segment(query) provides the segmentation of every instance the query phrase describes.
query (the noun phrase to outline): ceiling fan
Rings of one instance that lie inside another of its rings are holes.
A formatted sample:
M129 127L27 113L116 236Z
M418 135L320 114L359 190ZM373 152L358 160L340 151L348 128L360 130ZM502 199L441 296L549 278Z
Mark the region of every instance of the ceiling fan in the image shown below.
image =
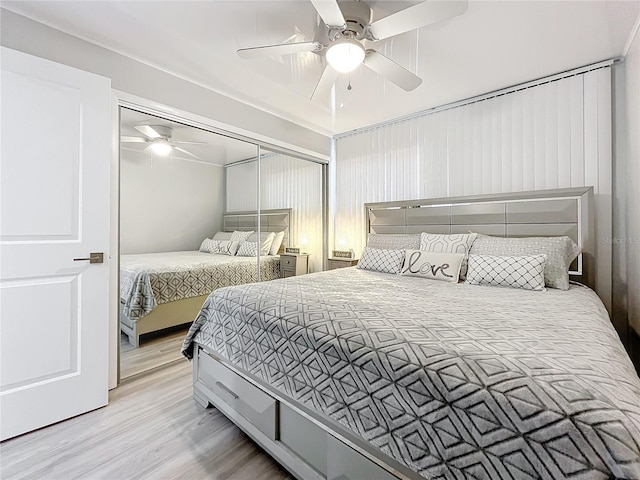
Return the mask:
M361 64L386 78L407 92L413 90L422 83L422 79L384 55L372 49L365 48L364 42L381 40L462 14L467 10L469 0L432 1L428 0L372 22L372 8L362 1L347 0L339 2L335 0L310 0L324 24L325 28L317 34L314 41L261 46L236 50L239 56L248 59L268 56L310 52L325 56L327 63L310 99L322 97L331 89L339 74L353 71Z
M172 127L168 126L152 125L140 125L133 127L144 136L141 137L137 136L121 136L121 143L147 143L148 145L145 149L150 149L155 153L162 156L166 156L175 150L186 154L197 159L202 160L200 157L182 148L177 145L198 144L206 144L206 142L182 141L172 140Z

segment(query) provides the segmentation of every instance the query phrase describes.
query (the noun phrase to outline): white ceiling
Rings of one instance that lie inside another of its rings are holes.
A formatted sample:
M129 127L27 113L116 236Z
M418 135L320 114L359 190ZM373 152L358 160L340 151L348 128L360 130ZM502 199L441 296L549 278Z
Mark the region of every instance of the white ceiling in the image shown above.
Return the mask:
M121 136L145 137L133 127L141 125L158 125L172 128L171 140L180 141L206 142L202 144L178 145L199 158L197 158L176 150L171 151L171 158L202 162L222 166L238 161L257 157L257 146L253 144L228 137L190 126L164 119L148 114L125 108L121 108ZM121 143L122 152L130 151L143 152L150 144L141 143ZM150 151L146 150L150 156L155 155Z
M348 78L341 78L335 86L335 103L328 98L318 102L308 100L323 68L321 57L310 53L258 60L242 60L234 52L239 48L285 42L293 37L298 41L313 40L317 18L314 8L307 0L273 1L236 1L19 1L3 1L1 5L13 11L196 82L207 87L324 133L339 133L448 103L605 59L622 55L640 10L640 1L470 1L467 12L458 17L373 44L375 48L423 78L423 85L408 94L364 67L351 74L352 91L346 89ZM374 10L374 20L418 2L367 0Z

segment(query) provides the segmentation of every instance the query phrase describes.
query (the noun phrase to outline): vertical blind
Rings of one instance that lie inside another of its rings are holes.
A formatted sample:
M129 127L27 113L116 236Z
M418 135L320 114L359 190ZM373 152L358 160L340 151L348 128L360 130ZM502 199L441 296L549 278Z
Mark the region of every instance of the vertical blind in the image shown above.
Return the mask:
M321 271L323 263L322 178L322 166L316 163L281 154L269 154L261 159L260 170L260 187L261 199L260 206L261 210L287 208L292 208L292 228L290 234L290 244L303 247L309 254L310 271ZM250 211L257 209L256 200L256 161L226 167L227 211Z
M596 199L599 256L612 255L605 239L611 235L611 187L612 177L611 106L611 68L606 67L476 102L377 127L370 130L339 137L336 142L334 244L350 246L359 253L366 242L365 233L364 203L373 202L510 192L593 185ZM610 279L598 279L610 285Z

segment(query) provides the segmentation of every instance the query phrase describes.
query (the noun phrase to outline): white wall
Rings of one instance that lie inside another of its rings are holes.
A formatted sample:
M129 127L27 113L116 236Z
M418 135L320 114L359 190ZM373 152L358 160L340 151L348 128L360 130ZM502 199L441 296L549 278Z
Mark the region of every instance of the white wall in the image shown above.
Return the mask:
M232 212L253 211L257 209L257 162L253 161L225 167L226 177L226 208L228 212Z
M235 100L122 55L61 32L2 8L0 19L0 42L4 46L104 76L112 79L112 87L118 90L214 120L229 126L231 130L242 131L256 139L267 141L278 145L326 155L330 154L330 138L289 121Z
M584 186L593 186L596 200L598 261L604 273L611 268L612 123L611 72L610 67L597 70L482 101L384 126L338 139L336 149L335 244L343 244L360 252L366 241L363 203L386 201L536 190ZM598 275L596 288L607 308L611 306L611 274Z
M148 152L142 152L123 150L121 154L120 235L121 254L193 250L197 250L205 237L210 237L221 228L224 203L224 168L214 165L164 157L153 156Z

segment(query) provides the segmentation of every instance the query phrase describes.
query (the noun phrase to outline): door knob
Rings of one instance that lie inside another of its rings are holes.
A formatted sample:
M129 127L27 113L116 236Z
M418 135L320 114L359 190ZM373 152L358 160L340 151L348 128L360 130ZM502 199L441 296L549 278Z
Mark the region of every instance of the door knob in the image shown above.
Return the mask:
M103 252L92 252L89 257L83 258L75 258L72 260L77 261L89 261L90 264L103 263L103 259L104 255Z

